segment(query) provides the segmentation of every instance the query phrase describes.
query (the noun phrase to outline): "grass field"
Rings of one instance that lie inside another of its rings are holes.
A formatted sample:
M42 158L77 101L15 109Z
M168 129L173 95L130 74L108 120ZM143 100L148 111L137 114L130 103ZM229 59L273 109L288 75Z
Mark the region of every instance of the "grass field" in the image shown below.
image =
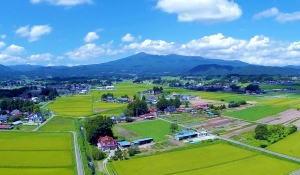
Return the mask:
M12 132L0 132L0 153L2 158L0 160L0 170L1 174L9 175L12 174L36 174L41 173L45 175L60 174L72 175L76 173L76 170L73 152L73 139L71 133L34 133Z
M278 99L266 101L261 103L261 104L265 105L278 106L290 106L294 104L300 103L300 99L292 98L278 98Z
M275 115L288 109L289 109L288 107L284 107L266 106L254 106L256 107L251 107L243 110L239 110L237 111L224 113L223 115L237 118L245 120L255 121L256 120L270 116Z
M294 157L300 158L300 144L298 143L300 139L300 133L299 131L295 133L294 133L279 141L274 144L270 145L267 149L272 151L288 155Z
M146 175L150 175L154 174L159 175L163 174L190 175L206 174L212 175L216 174L229 175L241 175L239 174L248 175L258 174L280 175L289 173L299 168L300 165L266 156L258 153L243 149L223 143L202 147L166 153L145 157L133 159L126 161L118 161L112 163L112 169L116 171L120 175L124 175L128 174L135 175L141 174ZM264 163L257 163L262 162Z
M50 121L40 128L41 131L73 131L75 130L74 125L74 118L70 118L66 117L55 116L55 117L50 120Z
M152 137L156 143L157 142L169 139L164 135L171 134L170 125L170 123L160 120L155 120L153 121L141 122L137 123L120 125L116 126L124 129L129 133L123 134L125 133L118 133L124 136L127 139L131 141L137 139L145 138L148 137Z

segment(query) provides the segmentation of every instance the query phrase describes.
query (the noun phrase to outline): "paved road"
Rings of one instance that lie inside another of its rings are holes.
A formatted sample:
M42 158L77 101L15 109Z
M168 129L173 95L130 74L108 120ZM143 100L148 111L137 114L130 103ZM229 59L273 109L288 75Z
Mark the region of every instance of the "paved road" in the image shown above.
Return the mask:
M74 139L74 144L75 152L76 160L78 175L84 175L82 163L81 156L77 140L77 133L72 131Z
M217 136L217 138L230 142L236 144L246 147L253 149L258 150L262 152L263 152L277 156L287 159L295 161L300 163L300 159L293 157L278 153L271 151L265 149L252 146L236 141L222 137Z
M103 166L105 170L105 172L109 175L110 175L110 174L106 166L106 165L111 157L114 156L115 152L115 150L111 150L108 156L103 162Z
M289 175L300 175L300 169L296 170L290 173Z

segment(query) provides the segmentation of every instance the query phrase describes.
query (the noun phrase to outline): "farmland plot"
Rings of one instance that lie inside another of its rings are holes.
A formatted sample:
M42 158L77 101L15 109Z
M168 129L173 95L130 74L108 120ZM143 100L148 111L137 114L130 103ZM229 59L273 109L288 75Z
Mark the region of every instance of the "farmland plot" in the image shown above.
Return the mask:
M42 173L43 175L62 174L71 175L75 173L76 169L74 157L72 149L73 149L73 139L71 133L32 133L10 132L0 132L0 152L2 157L0 160L0 170L1 174L9 175L20 174L35 174Z

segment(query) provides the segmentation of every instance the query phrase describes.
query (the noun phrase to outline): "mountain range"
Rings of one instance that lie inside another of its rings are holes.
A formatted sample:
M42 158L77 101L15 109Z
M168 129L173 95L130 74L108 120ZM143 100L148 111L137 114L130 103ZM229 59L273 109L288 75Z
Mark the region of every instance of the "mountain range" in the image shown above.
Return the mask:
M23 75L30 77L36 77L36 76L44 78L49 76L54 77L100 76L105 75L128 74L159 75L181 75L185 74L202 75L216 75L237 74L246 75L269 74L273 75L277 74L288 75L300 75L299 66L273 67L252 65L241 61L235 60L230 61L217 59L209 59L198 56L184 56L172 54L163 56L161 55L154 55L143 53L139 53L128 57L106 63L89 65L84 65L71 67L63 66L56 66L48 67L37 65L20 65L8 66L0 65L0 69L4 72L0 76L0 78L17 78Z

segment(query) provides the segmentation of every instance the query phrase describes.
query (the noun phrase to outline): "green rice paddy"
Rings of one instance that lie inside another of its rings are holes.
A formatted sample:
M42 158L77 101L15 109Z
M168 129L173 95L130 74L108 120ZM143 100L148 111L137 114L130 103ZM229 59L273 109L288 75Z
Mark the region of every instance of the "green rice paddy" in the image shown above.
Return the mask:
M74 160L73 149L73 139L71 133L34 133L12 132L0 132L0 152L2 157L0 160L0 170L1 174L9 175L20 174L36 174L41 173L45 175L60 174L72 175L76 173L76 168Z
M279 175L286 174L300 168L299 164L294 163L270 157L248 150L247 150L223 143L202 147L166 153L145 157L132 159L130 160L113 162L112 167L113 171L116 171L118 175L128 175L126 174L137 175L141 174L146 175L150 175L154 174L159 175L165 174L184 175L190 175L207 174L212 175L216 174L229 175L241 175L239 174L248 175L258 174Z
M299 142L300 138L300 133L299 131L295 133L294 133L279 141L274 144L271 145L267 147L267 149L272 151L287 155L294 157L300 158L300 146Z

